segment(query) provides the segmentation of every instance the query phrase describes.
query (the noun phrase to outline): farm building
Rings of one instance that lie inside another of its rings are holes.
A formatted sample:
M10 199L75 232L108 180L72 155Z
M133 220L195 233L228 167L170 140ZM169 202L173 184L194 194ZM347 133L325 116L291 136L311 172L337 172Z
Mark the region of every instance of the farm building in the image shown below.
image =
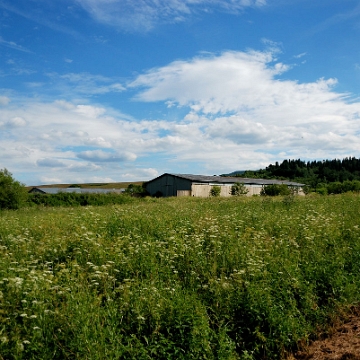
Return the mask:
M125 189L111 189L89 188L75 188L77 187L71 188L72 187L67 188L47 187L33 187L29 192L29 193L36 194L56 194L61 192L64 193L68 193L89 194L97 194L118 193L123 193Z
M231 187L236 183L240 183L244 184L248 191L247 196L258 195L260 194L262 188L267 185L278 184L284 184L290 187L294 187L299 194L303 194L302 189L303 184L288 181L276 180L256 179L236 177L210 176L183 174L172 174L166 173L152 180L148 181L145 185L147 192L152 196L164 197L175 196L183 196L208 197L213 186L219 186L221 190L220 196L226 197L231 196Z

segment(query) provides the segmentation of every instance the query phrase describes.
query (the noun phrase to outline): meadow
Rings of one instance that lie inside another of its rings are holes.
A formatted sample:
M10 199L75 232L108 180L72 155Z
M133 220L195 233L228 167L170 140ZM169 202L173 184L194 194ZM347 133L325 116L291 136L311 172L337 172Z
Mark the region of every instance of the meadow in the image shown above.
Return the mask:
M282 359L291 351L306 343L329 324L336 314L358 304L360 299L360 196L352 194L330 196L231 198L199 198L136 199L120 205L55 208L41 206L0 212L0 359Z

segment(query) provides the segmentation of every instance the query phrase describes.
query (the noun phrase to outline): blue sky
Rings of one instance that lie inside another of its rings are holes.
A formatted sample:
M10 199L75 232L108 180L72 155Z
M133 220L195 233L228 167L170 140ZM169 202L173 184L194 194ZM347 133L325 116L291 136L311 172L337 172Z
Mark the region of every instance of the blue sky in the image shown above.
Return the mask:
M107 182L148 180L165 172L213 175L239 170L263 168L271 163L288 159L308 160L342 158L350 156L360 157L360 3L355 0L107 0L0 0L0 168L7 168L16 179L28 185L60 183Z

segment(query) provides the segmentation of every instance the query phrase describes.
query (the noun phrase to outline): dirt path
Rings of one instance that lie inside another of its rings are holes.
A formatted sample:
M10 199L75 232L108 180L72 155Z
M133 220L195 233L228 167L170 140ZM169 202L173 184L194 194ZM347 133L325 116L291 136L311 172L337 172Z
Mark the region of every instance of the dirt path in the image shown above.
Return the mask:
M348 315L342 324L334 328L329 337L322 340L317 340L310 345L306 351L301 351L293 355L289 360L342 360L360 360L360 309L357 309L357 311L353 310L352 314Z

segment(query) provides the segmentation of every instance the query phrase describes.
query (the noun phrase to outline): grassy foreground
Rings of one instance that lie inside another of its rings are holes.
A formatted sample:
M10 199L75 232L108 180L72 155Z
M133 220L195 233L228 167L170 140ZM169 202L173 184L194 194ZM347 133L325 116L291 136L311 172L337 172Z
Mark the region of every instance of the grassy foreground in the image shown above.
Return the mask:
M0 212L0 359L280 359L301 340L306 340L330 319L337 309L360 301L360 197L355 195L276 199L264 198L210 199L180 198L139 200L131 204L101 207L45 209L41 208Z

